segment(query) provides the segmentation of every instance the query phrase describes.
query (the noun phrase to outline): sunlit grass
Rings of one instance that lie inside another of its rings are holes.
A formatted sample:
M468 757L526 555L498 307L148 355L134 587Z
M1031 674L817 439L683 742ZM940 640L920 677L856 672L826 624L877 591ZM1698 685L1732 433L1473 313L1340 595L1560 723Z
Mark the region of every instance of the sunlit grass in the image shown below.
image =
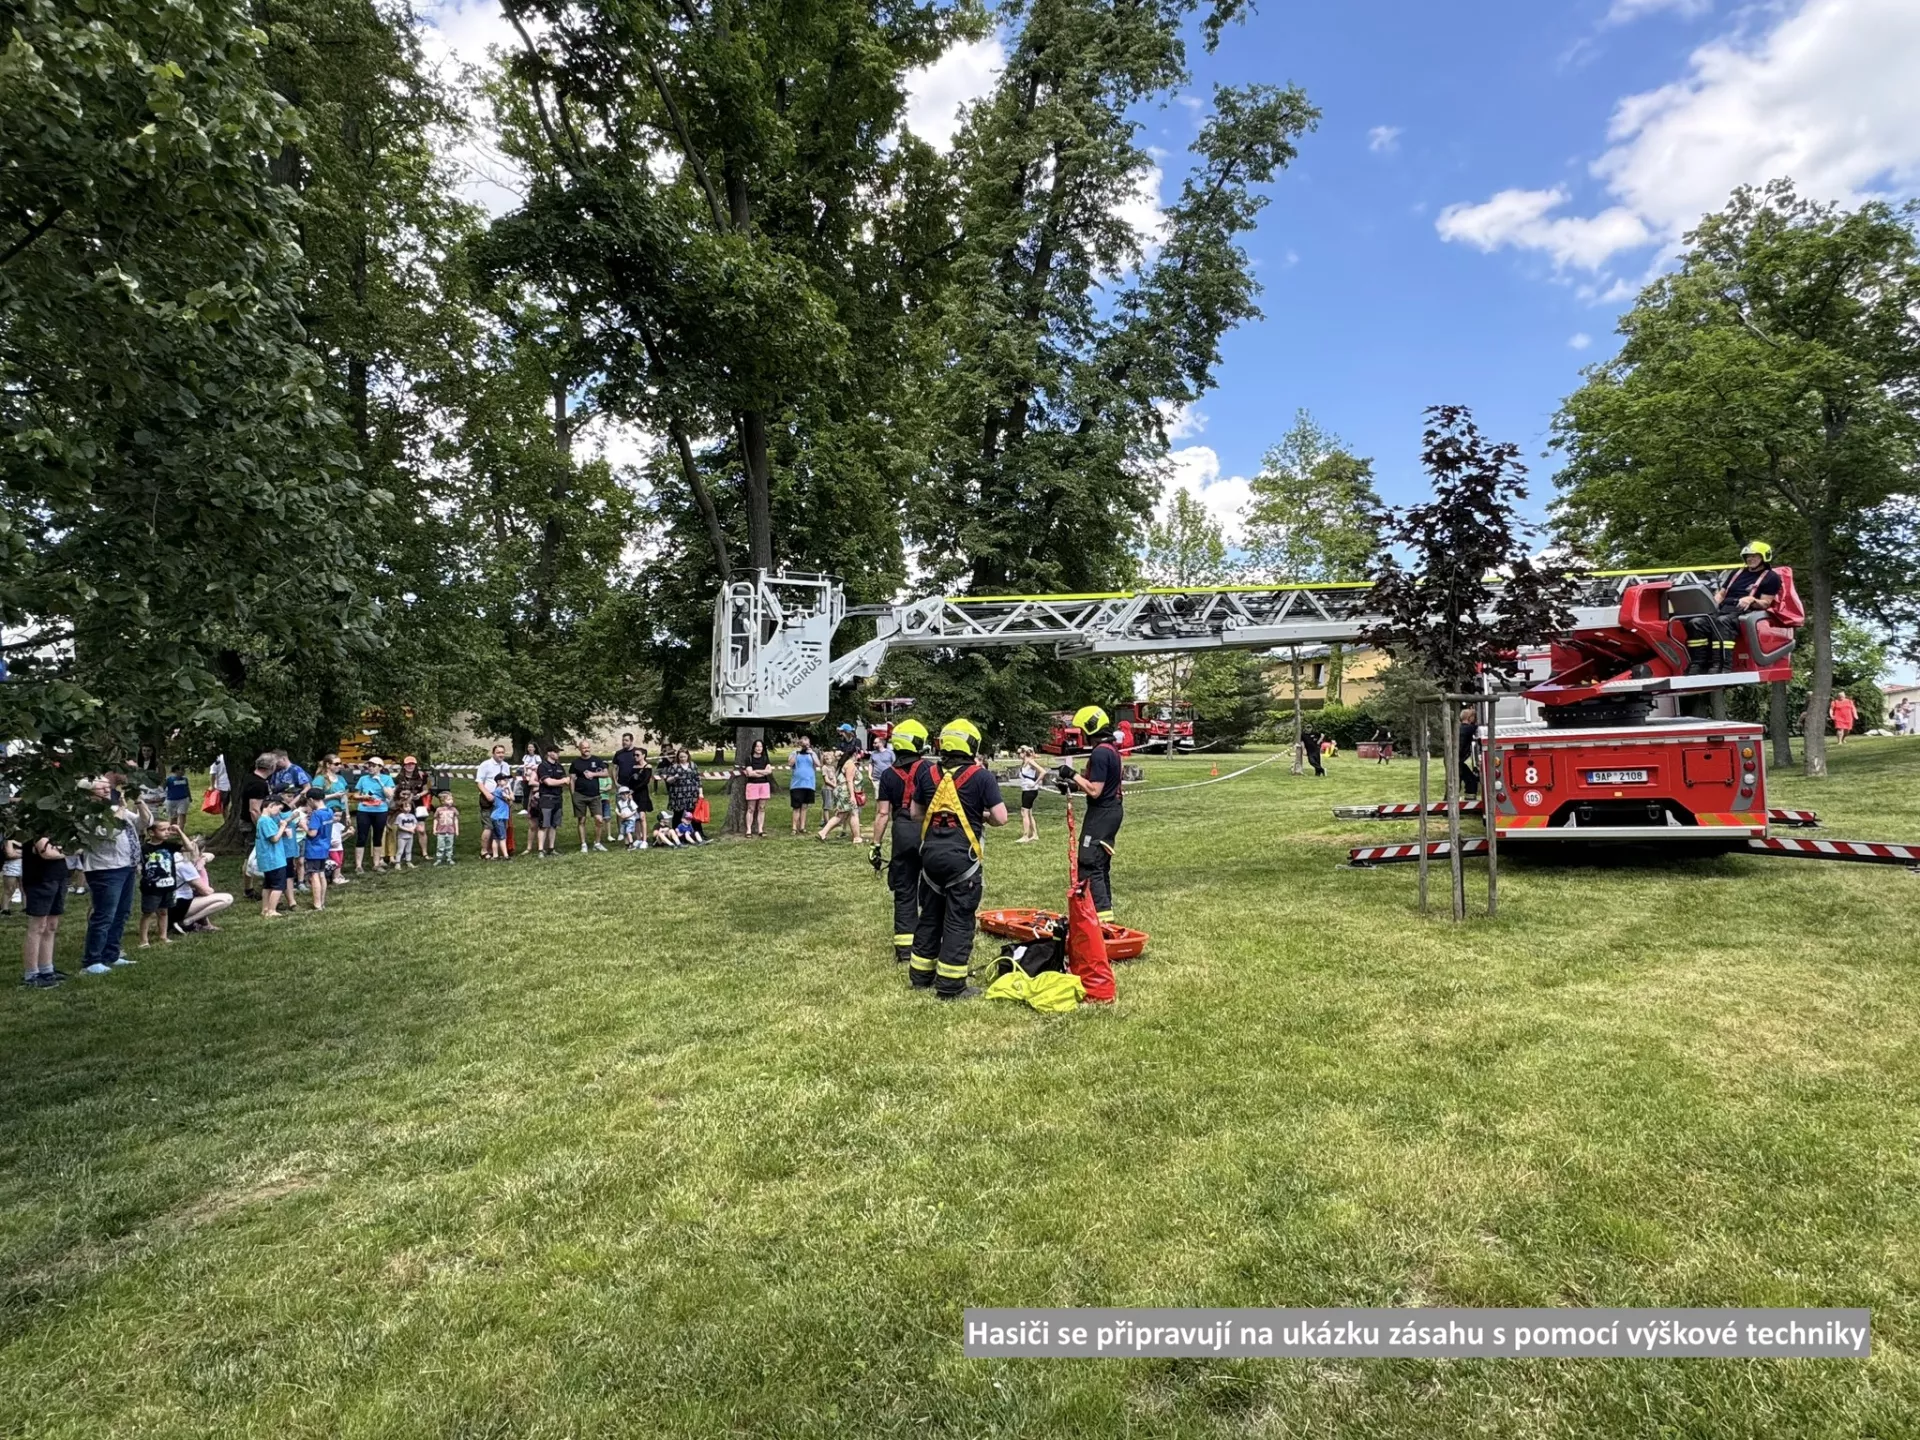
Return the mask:
M1915 1293L1920 1277L1920 880L1900 870L1742 858L1583 868L1507 864L1498 921L1419 920L1410 869L1341 870L1346 845L1411 832L1332 819L1333 804L1411 797L1413 769L1341 762L1324 782L1269 765L1231 783L1135 796L1116 865L1121 918L1153 933L1148 959L1121 972L1119 1007L1059 1018L909 994L890 956L887 898L860 848L785 841L420 872L352 886L327 913L268 928L242 912L125 973L0 999L0 1435L690 1435L1900 1435L1918 1408ZM1869 1362L979 1362L958 1354L965 1304L1792 1304L1871 1305L1876 1356ZM1773 802L1818 807L1839 836L1920 840L1920 742L1849 743L1826 784L1778 780ZM990 842L988 904L1046 904L1064 887L1059 800L1046 799L1041 845ZM1204 759L1149 762L1149 786L1207 777ZM85 903L59 962L73 970Z

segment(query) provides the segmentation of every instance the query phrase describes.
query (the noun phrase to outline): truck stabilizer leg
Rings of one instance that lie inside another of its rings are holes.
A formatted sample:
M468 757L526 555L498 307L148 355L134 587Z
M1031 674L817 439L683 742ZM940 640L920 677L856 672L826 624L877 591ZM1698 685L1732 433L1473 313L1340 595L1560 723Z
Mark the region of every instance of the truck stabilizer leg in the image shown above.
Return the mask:
M1418 861L1421 846L1417 843L1360 847L1350 849L1348 865L1356 867L1368 867L1384 864ZM1462 838L1461 853L1463 857L1485 856L1488 842L1482 838ZM1429 859L1444 859L1450 857L1450 842L1445 840L1427 842L1426 849Z
M1421 810L1418 802L1334 807L1334 818L1374 820L1417 819ZM1463 799L1460 805L1461 815L1478 815L1482 813L1482 802L1478 799ZM1445 801L1429 801L1427 808L1428 816L1444 816L1447 812Z
M1920 866L1920 845L1908 845L1879 842L1804 839L1770 836L1747 840L1747 850L1757 854L1809 859Z

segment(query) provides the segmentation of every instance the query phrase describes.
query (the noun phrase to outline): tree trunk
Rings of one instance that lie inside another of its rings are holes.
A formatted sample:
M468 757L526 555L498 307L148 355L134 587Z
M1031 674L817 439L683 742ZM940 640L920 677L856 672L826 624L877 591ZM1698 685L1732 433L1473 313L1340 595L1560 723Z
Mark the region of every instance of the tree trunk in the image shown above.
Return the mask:
M1430 793L1429 768L1429 749L1427 741L1427 718L1425 706L1416 705L1413 724L1415 745L1418 753L1419 798L1418 829L1418 901L1420 913L1424 916L1429 913L1430 860L1428 856L1429 830L1428 806Z
M1453 919L1458 923L1466 918L1461 828L1460 796L1461 780L1459 749L1449 701L1435 709L1442 721L1441 732L1446 790L1452 911Z
M1823 778L1827 775L1826 730L1833 678L1832 624L1833 618L1832 584L1828 570L1829 547L1824 529L1817 524L1810 526L1809 565L1810 608L1808 617L1814 636L1814 663L1803 727L1803 747L1806 775L1810 778Z
M771 570L773 564L770 501L770 464L764 412L756 409L743 412L740 418L740 437L747 503L749 567Z
M1165 753L1170 757L1176 753L1179 659L1176 657L1170 660L1166 703L1168 719L1168 728L1165 747Z
M1329 704L1341 704L1343 669L1343 647L1341 643L1335 642L1330 645L1326 670L1325 701Z
M669 420L669 432L679 457L683 473L701 514L713 552L719 577L724 585L731 580L731 565L724 533L711 494L700 473L684 427L677 417Z
M1787 703L1787 681L1777 681L1770 684L1769 713L1768 727L1772 741L1772 765L1778 769L1793 764Z
M1294 774L1303 774L1303 721L1300 666L1297 645L1290 650L1291 680L1293 707L1294 750L1292 768Z
M220 856L241 857L252 848L255 839L252 820L242 813L242 805L238 798L239 786L238 777L233 777L233 768L230 760L229 773L234 780L233 788L226 792L224 799L226 806L219 828L211 838L205 841L205 848ZM251 772L243 769L242 775Z

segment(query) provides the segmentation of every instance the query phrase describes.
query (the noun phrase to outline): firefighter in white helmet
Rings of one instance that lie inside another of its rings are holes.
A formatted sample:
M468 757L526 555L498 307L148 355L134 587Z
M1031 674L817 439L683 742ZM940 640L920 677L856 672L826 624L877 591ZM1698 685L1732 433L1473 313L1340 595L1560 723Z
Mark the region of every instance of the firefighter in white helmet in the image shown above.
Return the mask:
M1088 705L1074 714L1074 723L1093 746L1083 772L1076 774L1069 763L1061 765L1059 775L1064 787L1070 786L1087 797L1086 813L1079 840L1077 862L1080 875L1086 880L1100 920L1107 921L1115 917L1111 883L1111 864L1117 836L1124 819L1121 757L1110 717L1098 706Z
M942 727L937 743L939 762L919 767L915 776L912 815L920 824L920 915L910 955L909 981L914 988L933 988L940 999L963 999L980 992L968 984L976 916L983 892L983 841L985 828L1004 826L1009 818L996 778L979 760L982 736L973 723L961 717Z
M917 770L933 762L924 755L929 743L928 729L917 719L907 718L894 727L890 739L895 763L881 774L877 784L878 804L871 858L877 871L882 867L882 841L891 834L891 851L883 872L893 899L893 943L896 962L909 962L920 913L920 832L910 813Z

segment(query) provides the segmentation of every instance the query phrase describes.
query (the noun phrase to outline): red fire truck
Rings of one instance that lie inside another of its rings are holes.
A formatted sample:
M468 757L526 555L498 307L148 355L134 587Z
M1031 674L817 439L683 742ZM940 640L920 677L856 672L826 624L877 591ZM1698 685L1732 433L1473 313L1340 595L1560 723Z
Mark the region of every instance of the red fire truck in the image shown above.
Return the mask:
M1113 713L1114 723L1122 738L1118 747L1123 755L1138 749L1151 753L1165 752L1169 732L1173 733L1175 749L1184 753L1194 750L1194 722L1191 707L1183 706L1174 709L1141 701L1121 703ZM1074 725L1069 712L1054 712L1049 737L1038 747L1044 753L1062 756L1084 754L1092 748L1082 730Z
M1483 818L1501 845L1605 841L1653 842L1694 851L1740 849L1787 856L1909 864L1920 858L1920 847L1871 842L1808 840L1770 835L1770 826L1808 827L1819 823L1814 813L1769 808L1762 725L1684 716L1679 709L1684 696L1790 678L1796 630L1806 619L1789 567L1775 567L1783 588L1773 611L1751 610L1731 621L1732 641L1702 642L1717 620L1712 594L1701 585L1650 579L1625 586L1616 611L1583 611L1574 628L1538 655L1523 656L1533 680L1523 692L1528 714L1500 718L1490 739L1482 732L1476 748L1490 802L1470 801L1462 808ZM1356 847L1350 859L1362 865L1419 858L1419 845ZM1418 818L1419 805L1341 808L1342 818ZM1462 854L1484 853L1485 839L1463 840ZM1447 841L1429 843L1429 854L1445 854Z

